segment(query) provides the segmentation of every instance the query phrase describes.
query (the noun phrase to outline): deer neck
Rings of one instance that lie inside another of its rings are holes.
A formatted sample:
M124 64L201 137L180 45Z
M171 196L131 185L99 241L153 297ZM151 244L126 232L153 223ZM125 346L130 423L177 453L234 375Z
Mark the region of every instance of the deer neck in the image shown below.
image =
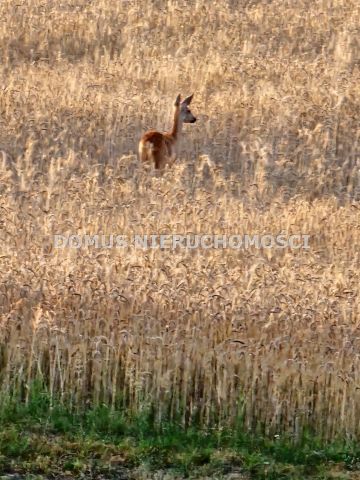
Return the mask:
M172 125L171 135L175 142L178 140L181 135L183 122L181 121L180 117L180 113L178 109L176 109L174 114L173 127Z

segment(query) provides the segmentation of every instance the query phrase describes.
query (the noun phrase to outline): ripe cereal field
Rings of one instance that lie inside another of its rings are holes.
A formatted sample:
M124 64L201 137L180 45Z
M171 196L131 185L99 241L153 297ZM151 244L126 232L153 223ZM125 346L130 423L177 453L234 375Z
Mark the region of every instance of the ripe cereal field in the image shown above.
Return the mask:
M135 413L151 407L156 423L176 419L182 426L226 428L241 422L245 430L271 435L288 434L297 439L310 429L323 439L358 438L360 431L360 148L359 142L360 94L359 3L351 0L245 1L168 1L2 0L0 7L0 216L0 390L4 396L15 392L26 403L32 383L40 380L50 395L79 410L89 405L121 406ZM54 235L168 234L271 235L309 234L309 249L137 249L130 244L123 248L54 248ZM137 157L137 144L142 133L149 128L166 129L171 126L173 101L178 93L193 93L192 111L197 117L197 124L185 126L178 162L161 176L140 167Z

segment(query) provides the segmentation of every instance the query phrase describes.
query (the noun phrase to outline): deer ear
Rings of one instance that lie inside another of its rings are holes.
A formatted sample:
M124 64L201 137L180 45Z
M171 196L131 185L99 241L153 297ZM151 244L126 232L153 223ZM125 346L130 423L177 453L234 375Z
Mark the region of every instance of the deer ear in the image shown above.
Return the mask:
M181 95L179 94L176 99L175 102L175 104L174 104L176 107L180 105L181 97Z
M191 94L191 95L185 98L182 103L187 104L185 105L190 105L191 102L194 94Z

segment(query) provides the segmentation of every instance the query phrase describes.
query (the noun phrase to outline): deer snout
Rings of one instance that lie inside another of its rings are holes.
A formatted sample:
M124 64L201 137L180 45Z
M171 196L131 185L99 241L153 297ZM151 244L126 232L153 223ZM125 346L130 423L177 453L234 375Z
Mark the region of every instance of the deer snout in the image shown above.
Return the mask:
M195 123L197 119L195 118L197 117L193 117L190 122L191 123Z

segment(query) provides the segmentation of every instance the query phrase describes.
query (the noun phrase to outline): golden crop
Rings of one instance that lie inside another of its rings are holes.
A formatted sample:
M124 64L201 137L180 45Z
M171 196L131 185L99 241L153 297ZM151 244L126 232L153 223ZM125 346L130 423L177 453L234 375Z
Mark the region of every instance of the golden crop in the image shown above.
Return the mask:
M167 1L3 0L0 5L0 280L0 387L3 392L16 388L26 398L32 380L41 377L50 391L78 408L89 402L113 404L119 399L134 412L152 404L159 420L181 414L183 423L231 425L240 414L246 428L261 427L265 433L301 433L305 426L312 426L323 438L360 434L360 201L360 165L359 126L360 110L359 37L360 12L357 0L244 1ZM53 234L101 234L190 233L211 234L256 234L301 233L310 235L310 249L141 250L137 249L54 248ZM150 127L166 129L171 123L171 107L177 94L195 91L192 109L199 122L185 128L180 158L174 168L160 177L141 170L135 154L140 134Z

